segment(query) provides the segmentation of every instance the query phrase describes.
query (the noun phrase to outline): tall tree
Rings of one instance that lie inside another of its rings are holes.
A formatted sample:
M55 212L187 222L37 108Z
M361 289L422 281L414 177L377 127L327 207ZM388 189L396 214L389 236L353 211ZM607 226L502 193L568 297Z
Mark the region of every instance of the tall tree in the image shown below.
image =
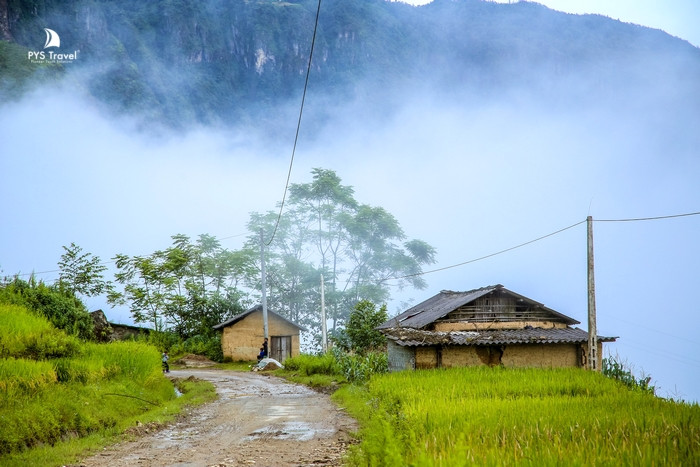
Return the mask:
M108 269L102 263L99 257L89 253L84 253L81 247L72 242L69 247L63 246L64 252L58 264L60 270L58 283L60 287L71 292L81 294L87 297L97 296L110 291L112 286L110 282L105 280L103 274Z
M435 249L422 240L406 240L406 236L395 218L383 208L360 203L355 199L353 188L342 184L341 178L332 170L317 168L312 170L312 182L291 185L288 209L281 218L275 237L270 243L268 253L271 300L280 299L280 310L289 310L288 318L302 317L311 329L320 329L320 306L318 302L320 274L324 275L330 286L325 294L333 332L347 321L351 309L363 298L382 303L390 297L389 279L397 279L399 287L410 286L424 289L425 283L421 277L422 266L435 262ZM264 214L252 213L249 226L253 232L263 228L269 240L277 215L274 211ZM254 249L259 243L259 236L252 234L248 246ZM275 299L273 288L281 295ZM293 309L304 310L297 314Z

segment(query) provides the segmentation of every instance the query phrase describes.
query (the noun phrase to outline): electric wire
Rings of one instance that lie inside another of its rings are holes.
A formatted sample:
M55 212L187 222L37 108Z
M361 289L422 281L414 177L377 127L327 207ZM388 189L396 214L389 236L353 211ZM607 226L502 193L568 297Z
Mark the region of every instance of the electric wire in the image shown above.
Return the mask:
M321 0L319 0L317 8L314 27L311 44L304 86L295 136L288 172L287 178L279 211L273 232L269 241L265 244L269 246L273 241L279 226L287 194L297 145L301 123L309 79L314 48L318 26L321 6Z
M676 353L656 347L651 347L647 342L646 344L626 339L624 339L619 342L615 342L616 345L624 347L625 346L646 352L654 355L672 360L676 362L695 367L700 369L700 361L685 355L680 355Z
M622 319L615 316L609 316L607 317L616 321L637 327L643 329L656 333L665 335L673 338L679 340L683 340L691 344L700 345L700 342L676 335L663 331L646 326L627 320Z
M499 255L536 242L555 235L580 225L586 222L586 220L581 221L553 232L523 243L480 257L455 264L427 271L423 271L419 273L412 274L384 279L379 283L391 280L396 280L419 276L441 271L461 266L479 261Z
M583 220L576 223L558 230L526 242L483 256L447 266L417 273L383 279L377 283L382 283L393 280L407 279L411 277L416 277L462 266L496 256L539 241L573 228L587 221ZM694 216L700 215L700 211L680 214L675 214L663 216L626 218L616 219L592 219L593 222L638 222ZM19 274L16 276L26 276L56 273L61 272L60 268L51 270ZM275 236L282 214L282 207L280 210L272 237L265 245L270 245ZM247 232L246 232L219 238L219 240L224 240L247 235ZM297 127L297 137L301 121L301 110ZM99 264L110 264L116 261L104 261ZM320 1L316 17L316 21L318 21L318 11L320 11ZM311 63L311 56L309 56L309 67ZM290 163L289 173L290 175L292 167ZM289 186L289 176L287 178L287 186ZM292 162L294 158L294 152L292 152ZM304 90L304 96L306 93L306 86ZM302 111L303 109L303 97L302 99ZM312 53L313 51L313 40L312 42ZM296 138L294 145L296 149ZM285 186L285 196L287 189ZM308 72L307 74L307 83L308 81ZM282 201L284 204L284 197Z
M652 217L636 218L610 219L591 219L595 222L630 222L645 221L665 219L684 217L700 215L700 210L699 212L683 213L684 214L669 215Z

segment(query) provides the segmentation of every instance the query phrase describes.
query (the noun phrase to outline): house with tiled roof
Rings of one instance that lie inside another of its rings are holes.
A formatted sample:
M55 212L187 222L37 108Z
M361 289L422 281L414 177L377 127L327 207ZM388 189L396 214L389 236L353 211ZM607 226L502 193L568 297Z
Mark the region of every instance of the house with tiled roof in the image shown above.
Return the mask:
M463 292L443 291L382 324L378 328L388 339L389 371L415 369L482 365L516 367L587 367L588 332L573 326L581 322L545 306L541 303L511 291L499 284ZM616 341L614 337L598 336L598 356L602 356L602 343Z
M264 322L262 305L259 304L213 327L213 329L221 332L222 353L226 361L255 361L258 354L264 338ZM306 329L276 313L267 309L268 321L269 341L268 356L282 363L286 358L298 356L300 352L300 332Z

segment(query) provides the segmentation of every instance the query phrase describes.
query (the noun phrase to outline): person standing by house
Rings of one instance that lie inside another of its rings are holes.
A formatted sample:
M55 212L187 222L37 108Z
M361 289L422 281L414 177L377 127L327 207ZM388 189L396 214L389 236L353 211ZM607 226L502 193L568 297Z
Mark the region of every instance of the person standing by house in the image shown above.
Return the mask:
M163 373L169 373L169 366L168 362L169 358L167 351L164 351L162 355L162 361Z
M262 345L262 350L263 358L269 357L268 356L268 339L266 336Z

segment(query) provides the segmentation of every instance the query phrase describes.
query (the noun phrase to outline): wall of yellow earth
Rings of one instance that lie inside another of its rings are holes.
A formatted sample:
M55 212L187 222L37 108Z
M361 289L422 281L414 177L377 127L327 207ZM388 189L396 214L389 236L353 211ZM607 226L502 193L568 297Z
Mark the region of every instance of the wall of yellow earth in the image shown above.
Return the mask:
M576 367L580 366L579 352L579 346L574 344L542 344L540 345L510 345L505 348L501 361L504 366L509 367Z
M507 367L581 367L580 348L577 344L539 344L537 345L513 345L505 346L501 360L501 364ZM487 347L465 346L452 346L441 349L441 365L446 368L454 367L486 365L490 362L496 364ZM436 347L416 347L416 369L436 368L438 363L438 351ZM499 353L496 348L491 353Z
M415 369L428 369L437 367L437 355L435 347L415 347Z
M447 347L442 349L442 366L447 368L451 367L472 366L478 366L484 364L477 354L476 347L470 346L456 346L452 347Z
M236 323L223 329L222 339L223 358L235 361L255 361L264 338L264 333L262 311L255 311ZM268 336L292 336L292 356L298 356L300 351L299 329L292 325L272 315L268 315Z

